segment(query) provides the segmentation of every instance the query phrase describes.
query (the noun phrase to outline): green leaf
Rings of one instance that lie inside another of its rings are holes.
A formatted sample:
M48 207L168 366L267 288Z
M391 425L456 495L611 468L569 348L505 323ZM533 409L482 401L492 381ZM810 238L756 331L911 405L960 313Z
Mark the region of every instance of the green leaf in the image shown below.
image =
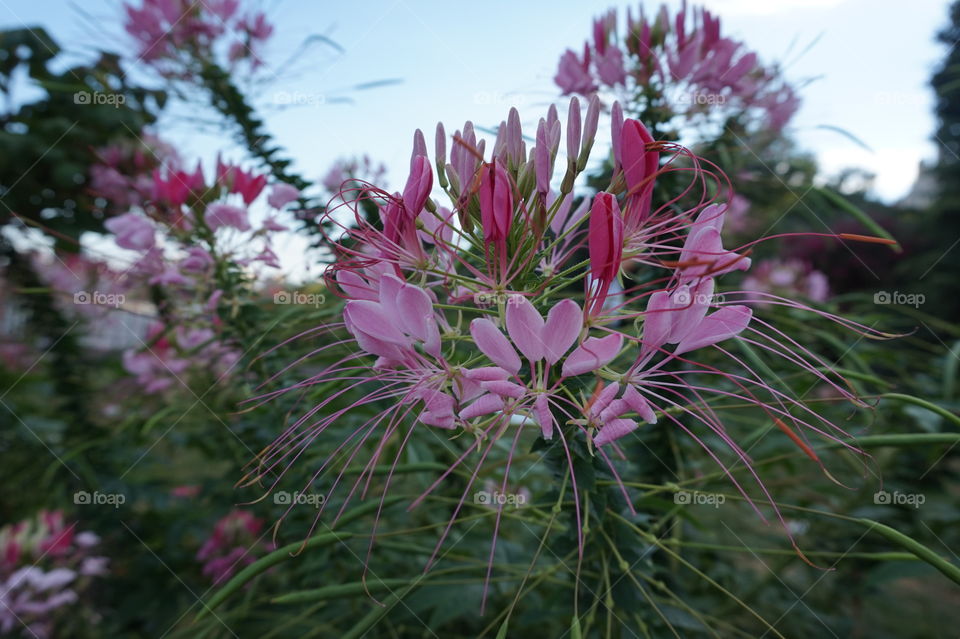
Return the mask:
M879 396L884 399L891 399L922 407L945 418L960 427L960 417L946 409L925 400L909 395L897 393L885 393Z
M352 628L346 634L342 635L341 639L359 639L383 617L391 610L419 584L419 581L415 581L402 590L400 593L393 593L383 604L377 605L362 619Z
M335 585L284 594L271 600L272 603L285 604L312 602L328 599L348 597L368 592L389 590L393 587L398 587L409 583L409 579L394 578L370 581L365 584L362 581Z
M891 541L901 546L935 568L954 582L960 585L960 568L946 560L927 547L908 536L886 525L870 519L861 518L856 520L874 530Z
M580 624L579 617L574 615L571 622L570 633L571 639L582 639L582 632Z
M304 542L295 542L272 552L251 564L239 572L205 603L203 608L195 618L195 622L200 620L241 588L252 579L275 565L279 564L304 550L325 547L352 537L353 533L339 532L316 536Z

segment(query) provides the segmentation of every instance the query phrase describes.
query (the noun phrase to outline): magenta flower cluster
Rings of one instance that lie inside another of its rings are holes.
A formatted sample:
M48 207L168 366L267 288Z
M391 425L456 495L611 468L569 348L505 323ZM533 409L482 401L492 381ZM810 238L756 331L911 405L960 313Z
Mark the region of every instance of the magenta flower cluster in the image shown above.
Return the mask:
M687 125L697 117L753 111L760 114L765 127L778 132L788 123L799 106L799 97L777 68L762 65L757 55L740 42L722 35L720 18L702 7L688 7L685 1L673 16L664 4L654 16L647 16L641 6L636 17L628 7L623 32L618 31L617 11L612 9L594 21L591 38L583 45L582 54L569 48L561 57L554 81L564 93L586 96L600 90L608 90L668 112L670 116L681 116Z
M142 0L139 6L129 3L124 3L125 19L124 28L135 44L137 59L148 64L164 76L173 79L189 79L197 73L197 64L214 61L222 48L229 64L245 61L254 69L262 64L261 49L274 31L263 12L241 12L239 0Z
M0 632L5 636L19 629L21 636L45 638L65 635L57 634L58 629L78 628L82 617L93 620L95 613L90 607L89 590L93 580L108 574L108 559L95 553L101 541L97 535L89 531L77 532L75 523L67 523L62 511L40 511L31 518L0 528Z
M203 564L201 572L215 584L219 584L228 579L239 569L255 561L262 552L272 550L273 546L271 542L261 540L264 521L248 511L233 510L216 522L212 534L205 541L195 557Z

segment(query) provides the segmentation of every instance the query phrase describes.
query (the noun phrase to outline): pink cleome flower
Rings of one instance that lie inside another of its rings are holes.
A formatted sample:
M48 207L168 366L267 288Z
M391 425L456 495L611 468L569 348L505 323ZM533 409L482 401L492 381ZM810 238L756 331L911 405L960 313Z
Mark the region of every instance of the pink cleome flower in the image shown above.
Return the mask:
M618 478L614 458L625 455L621 447L644 423L679 429L714 456L717 441L750 468L748 455L730 435L709 400L722 397L752 406L793 431L816 434L848 447L844 430L815 412L733 354L725 343L737 338L828 385L837 395L863 407L837 372L783 331L761 320L733 294L713 295L723 274L750 269L749 247L725 248L722 231L732 191L719 170L681 147L653 140L641 122L623 119L618 104L612 110L616 171L600 193L574 195L575 178L584 169L597 130L595 97L582 120L576 97L568 108L566 168L557 191L550 187L562 129L554 106L539 122L535 148L527 152L516 109L501 126L490 156L469 122L448 139L440 125L432 169L423 144L415 143L410 175L402 194L364 188L327 212L336 259L328 271L328 287L344 298L343 320L317 328L340 336L315 352L350 347L336 362L287 390L299 392L308 385L339 383L340 387L286 429L258 460L257 475L279 477L353 409L364 414L349 437L335 440L313 478L333 476L319 518L360 451L370 450L345 497L363 487L389 448L396 464L408 442L425 428L455 436L466 432L463 454L411 506L419 504L457 468L474 466L448 530L494 447L504 439L511 458L499 469L507 486L513 454L523 434L548 440L548 446L570 461L573 440L578 440ZM683 194L657 199L667 203L654 208L651 192L667 171L690 177L690 186ZM818 310L808 309L864 334L870 329ZM435 181L449 198L449 209L429 198ZM378 206L381 220L368 221L359 204L373 202ZM341 397L360 390L360 398L344 408ZM781 299L772 302L805 309L799 301ZM572 460L568 472L575 495L577 484ZM264 402L285 391L281 388L259 399ZM384 497L389 490L392 474L384 481ZM354 214L348 223L343 208Z

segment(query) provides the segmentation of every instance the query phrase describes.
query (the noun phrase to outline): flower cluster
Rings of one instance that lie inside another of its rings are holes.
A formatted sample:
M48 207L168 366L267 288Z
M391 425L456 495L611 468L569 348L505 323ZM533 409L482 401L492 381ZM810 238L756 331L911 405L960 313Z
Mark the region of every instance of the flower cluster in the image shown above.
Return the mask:
M53 257L38 252L33 254L32 265L40 280L48 286L53 294L54 304L66 317L112 323L110 312L118 306L117 301L124 298L131 284L123 273L106 262L81 253L64 253Z
M94 153L98 161L90 167L90 189L97 197L102 198L102 209L109 215L126 212L133 208L142 208L152 196L154 183L153 176L154 172L164 167L176 170L181 168L181 160L172 146L149 134L145 134L142 140L126 140L97 149Z
M612 90L647 103L650 108L666 111L664 119L682 115L685 121L695 117L753 110L763 114L764 123L770 130L779 131L787 124L799 106L799 97L776 68L763 66L755 53L746 49L742 43L721 35L720 19L703 8L688 8L685 1L673 17L664 4L653 18L645 15L642 6L636 18L628 8L625 32L618 33L617 10L611 10L594 21L592 39L585 42L582 55L568 49L560 59L555 81L565 94L588 95L601 89Z
M44 638L53 636L68 614L72 628L76 628L81 614L91 615L90 611L80 609L79 605L87 596L93 578L107 574L108 560L93 553L100 541L97 535L91 532L76 532L74 524L68 525L61 511L40 511L34 517L0 528L0 632L7 636L19 629L23 636Z
M124 4L125 16L124 29L134 39L138 59L148 63L164 76L184 80L193 74L196 61L205 62L214 57L220 47L226 47L225 54L229 63L247 61L253 69L261 65L260 49L273 33L273 27L262 12L241 12L239 0L143 0L139 8L131 4Z
M203 562L202 572L216 585L228 579L238 568L249 564L256 560L259 553L273 549L272 543L260 541L264 521L247 511L233 510L216 522L212 535L204 543L197 554L197 560Z
M108 219L105 226L118 246L136 254L124 276L132 283L150 287L159 318L136 347L125 354L124 365L147 392L160 392L170 387L195 363L221 377L235 365L240 353L222 338L218 307L230 303L238 287L252 278L251 271L256 268L279 268L278 258L271 247L272 235L287 228L278 221L278 214L299 197L299 190L282 183L271 186L265 202L271 213L256 222L250 214L269 184L266 176L218 161L213 180L206 178L200 165L192 172L170 168L153 171L151 192L138 209Z
M644 424L660 423L688 434L717 460L716 441L749 467L749 458L728 432L712 404L726 399L757 408L809 452L801 433L814 433L839 443L846 433L752 368L724 344L734 338L817 379L842 398L863 405L827 363L778 328L756 317L745 303L758 294L734 291L715 296L718 277L750 268L749 246L732 249L723 246L723 225L733 193L719 170L677 145L655 141L641 122L623 118L616 103L611 127L615 168L607 186L597 194L573 193L577 177L586 167L598 128L600 104L594 96L583 115L577 97L570 101L566 119L565 162L559 162L563 126L554 106L539 120L528 151L518 111L512 109L490 148L469 122L449 137L439 124L433 161L418 133L404 190L393 194L362 189L352 203L326 213L339 234L329 238L337 256L327 275L329 287L345 299L342 322L321 329L346 329L347 337L319 347L317 353L347 344L354 351L292 389L338 381L343 385L286 430L260 459L255 476L279 475L345 414L359 407L369 416L335 448L313 478L352 461L371 438L380 440L349 493L353 494L381 459L388 441L401 441L399 453L418 429L469 435L467 450L420 498L427 496L456 468L474 461L474 480L489 453L503 438L512 455L523 432L542 436L549 450L571 461L574 441L618 477L613 458L623 459L632 434ZM651 197L661 177L668 173L689 177L684 192ZM369 222L360 212L360 200L377 202L380 219ZM336 403L346 393L362 389L361 397L345 409ZM811 309L856 331L866 327ZM432 198L436 183L450 203L445 207ZM798 301L772 297L769 303L804 308ZM575 463L569 461L570 480L576 492ZM553 178L556 163L561 168L558 188ZM503 469L503 486L507 486L510 462ZM342 470L329 490L334 491L344 475Z
M742 284L743 289L773 294L791 298L800 297L816 302L824 302L828 299L830 291L829 283L826 275L803 261L794 259L786 260L772 259L759 262Z

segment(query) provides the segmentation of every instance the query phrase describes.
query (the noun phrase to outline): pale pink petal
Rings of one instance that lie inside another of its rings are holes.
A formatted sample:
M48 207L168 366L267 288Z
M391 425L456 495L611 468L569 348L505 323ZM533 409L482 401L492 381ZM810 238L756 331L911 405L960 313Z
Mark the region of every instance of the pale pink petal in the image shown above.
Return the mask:
M577 339L583 325L583 314L578 304L572 300L566 298L554 306L549 312L542 333L544 340L544 354L548 364L553 365L563 357Z
M344 309L345 319L350 327L382 341L405 345L410 345L410 340L396 326L395 319L388 316L381 305L374 302L363 300L355 300L347 303Z
M625 404L647 422L654 425L657 421L657 417L652 408L645 398L638 392L634 386L628 385L623 397Z
M747 306L726 306L706 317L693 332L681 341L674 351L677 355L715 344L738 334L746 328L752 318L752 311Z
M481 387L490 392L502 397L508 397L518 399L522 397L526 394L526 387L507 381L497 380L499 381L487 381L481 382Z
M378 291L365 280L354 272L347 270L338 270L336 276L337 281L341 289L349 298L376 301L378 298Z
M590 408L591 415L599 415L613 400L619 391L619 383L613 382L605 386L595 398Z
M351 331L361 349L369 353L377 355L389 362L396 362L404 359L404 352L397 344L386 342L371 336L365 332L354 328Z
M419 340L425 341L429 334L429 321L433 319L433 306L430 298L424 290L410 284L404 284L397 295L396 302L400 323L405 331Z
M555 422L552 412L550 409L548 397L542 394L535 399L533 409L541 428L542 436L548 440L552 439Z
M510 375L507 371L499 367L494 366L492 367L482 367L474 369L465 369L463 372L464 377L478 382L489 381L506 380Z
M607 423L623 415L631 410L629 405L622 399L614 399L610 404L599 413L599 418L602 423Z
M596 446L601 446L614 441L626 435L636 429L638 425L636 421L629 419L614 419L603 426L597 435L594 436L593 441Z
M450 430L454 429L456 426L454 414L442 413L435 413L431 411L425 411L419 415L420 421L427 425Z
M452 414L455 403L453 397L439 390L433 389L425 389L420 393L420 397L424 402L424 406L426 410L438 413L448 413Z
M470 326L471 334L478 347L492 362L512 375L516 374L522 365L516 352L507 339L494 324L493 322L485 318L473 319Z
M397 304L397 300L400 291L404 285L404 282L392 274L387 274L380 277L379 290L379 302L387 316L391 318L391 323L396 324L396 319L399 312Z
M641 358L645 357L650 353L662 347L669 339L674 319L673 305L670 294L665 291L657 291L650 296L644 316Z
M707 278L692 289L686 285L680 286L671 298L675 308L673 325L671 329L669 343L677 343L692 332L702 321L706 315L712 298L714 287L714 282L712 278Z
M441 356L441 340L439 330L433 316L427 318L426 327L426 335L423 341L423 347L425 352L434 357L439 359Z
M480 416L485 415L503 410L504 406L504 402L499 396L488 394L481 397L460 412L460 419L467 420Z
M545 324L543 318L526 298L517 296L510 299L506 312L506 326L511 339L523 355L530 361L538 361L544 357L545 346L543 337Z
M563 364L562 373L564 377L574 376L593 371L605 365L615 358L621 349L623 339L623 335L619 333L613 333L602 338L588 338L569 355Z

